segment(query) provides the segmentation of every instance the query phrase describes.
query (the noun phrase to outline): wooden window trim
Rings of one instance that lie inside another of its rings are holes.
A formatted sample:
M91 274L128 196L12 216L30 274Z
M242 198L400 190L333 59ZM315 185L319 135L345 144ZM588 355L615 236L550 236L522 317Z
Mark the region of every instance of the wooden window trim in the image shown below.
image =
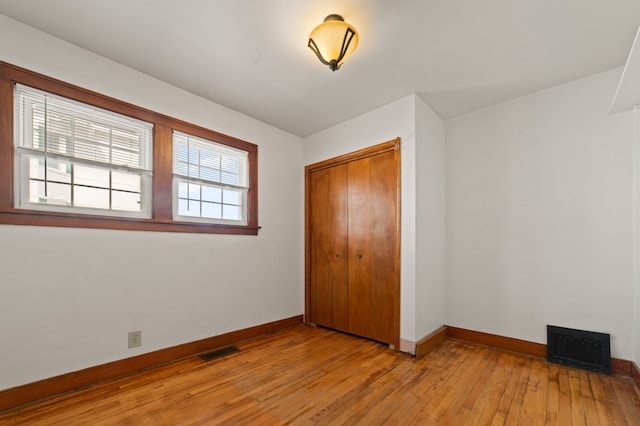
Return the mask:
M70 227L175 232L229 234L258 235L258 152L257 145L167 116L94 92L0 61L0 224ZM13 131L14 121L13 86L18 83L148 122L154 124L153 149L152 213L152 218L145 219L19 209L14 207L14 162ZM247 225L241 225L179 221L173 220L172 153L172 133L173 129L243 150L248 152L250 186L247 195Z

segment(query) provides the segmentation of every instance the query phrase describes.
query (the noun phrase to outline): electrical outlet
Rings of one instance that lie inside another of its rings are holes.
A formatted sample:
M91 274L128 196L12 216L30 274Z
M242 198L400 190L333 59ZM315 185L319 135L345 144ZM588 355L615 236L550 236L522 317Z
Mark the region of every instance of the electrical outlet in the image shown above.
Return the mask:
M128 333L128 348L133 348L141 346L141 331L133 331Z

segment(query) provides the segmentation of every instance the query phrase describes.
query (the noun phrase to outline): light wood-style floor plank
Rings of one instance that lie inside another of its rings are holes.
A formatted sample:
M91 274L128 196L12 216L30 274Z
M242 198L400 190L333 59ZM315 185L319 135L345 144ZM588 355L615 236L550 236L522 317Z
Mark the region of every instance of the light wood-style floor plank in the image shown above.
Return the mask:
M301 326L284 332L238 345L239 352L209 361L194 357L1 414L0 425L216 425L220 424L285 425L387 424L392 425L640 425L640 394L630 379L587 372L548 363L543 360L454 340L448 340L421 359L393 351L382 344L321 328Z

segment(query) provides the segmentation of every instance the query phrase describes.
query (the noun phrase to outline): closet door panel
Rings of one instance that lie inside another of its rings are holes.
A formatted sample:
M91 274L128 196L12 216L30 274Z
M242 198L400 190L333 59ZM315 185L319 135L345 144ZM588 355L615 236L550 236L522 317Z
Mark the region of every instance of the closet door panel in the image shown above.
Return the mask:
M348 332L347 316L347 165L342 165L316 171L310 174L310 211L311 275L310 322Z
M370 213L371 163L370 157L348 163L348 230L349 234L348 245L348 322L350 332L365 337L373 338L371 331L371 322L377 313L371 297L370 284L371 262L371 236L369 232Z
M371 158L371 174L376 178L371 180L369 204L370 213L369 231L371 240L375 242L370 249L371 267L370 274L370 301L377 308L370 324L372 334L374 339L389 343L393 343L399 340L399 305L400 285L399 257L398 186L397 179L399 172L396 168L396 161L395 156L400 154L396 151L392 151Z
M392 151L349 163L349 193L348 202L349 230L349 298L348 307L350 332L384 342L391 343L396 342L398 326L396 322L399 297L399 274L397 262L398 239L397 214L396 151Z

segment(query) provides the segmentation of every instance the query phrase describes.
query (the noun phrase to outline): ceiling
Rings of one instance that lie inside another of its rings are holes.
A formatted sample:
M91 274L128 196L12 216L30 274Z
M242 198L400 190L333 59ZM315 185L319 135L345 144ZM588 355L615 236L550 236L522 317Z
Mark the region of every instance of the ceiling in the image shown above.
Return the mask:
M450 118L533 92L624 65L640 20L640 0L229 0L0 0L0 13L127 66L302 137L349 119L415 92L444 119ZM338 13L358 29L361 38L357 50L336 73L320 63L306 45L309 32L330 13Z

